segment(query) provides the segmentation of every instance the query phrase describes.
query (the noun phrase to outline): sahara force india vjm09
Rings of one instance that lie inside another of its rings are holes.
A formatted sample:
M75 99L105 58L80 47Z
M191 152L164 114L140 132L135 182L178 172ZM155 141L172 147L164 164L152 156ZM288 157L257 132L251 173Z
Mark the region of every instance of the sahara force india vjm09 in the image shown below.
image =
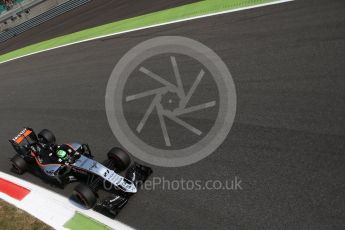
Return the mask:
M53 133L46 129L42 130L37 136L32 128L25 128L15 137L9 141L17 153L11 160L14 173L21 174L29 170L39 173L42 177L62 187L69 183L78 181L82 182L74 188L73 194L73 198L87 208L92 208L110 217L114 218L120 210L127 202L130 196L137 192L139 186L142 185L152 172L150 168L137 163L131 164L131 160L128 154L123 150L116 147L111 149L108 153L108 159L100 163L94 160L88 144L75 143L67 144L56 144L56 139ZM111 193L108 197L101 199L98 198L98 190L106 188ZM119 174L124 171L124 176Z

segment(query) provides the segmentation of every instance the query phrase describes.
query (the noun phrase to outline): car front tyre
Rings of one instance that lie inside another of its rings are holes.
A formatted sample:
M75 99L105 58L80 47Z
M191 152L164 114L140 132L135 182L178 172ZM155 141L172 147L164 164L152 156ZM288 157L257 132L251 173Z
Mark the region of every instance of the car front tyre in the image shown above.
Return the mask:
M112 160L115 165L116 168L121 171L125 170L130 165L131 161L131 160L128 154L123 150L121 148L115 147L116 148L112 148L108 153L108 159Z
M87 208L89 209L94 207L97 201L97 197L95 193L93 192L91 188L84 184L80 184L76 186L73 192L73 196L75 197L77 201Z

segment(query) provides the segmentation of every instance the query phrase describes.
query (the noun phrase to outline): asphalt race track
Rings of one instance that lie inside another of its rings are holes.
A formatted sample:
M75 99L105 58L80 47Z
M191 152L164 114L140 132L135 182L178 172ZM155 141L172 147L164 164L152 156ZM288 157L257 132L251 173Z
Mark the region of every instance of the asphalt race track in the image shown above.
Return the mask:
M104 103L105 90L111 71L122 56L130 49L142 41L158 36L169 35L185 36L199 41L213 49L229 67L237 89L237 112L234 124L225 142L211 155L198 163L180 168L168 168L154 167L154 176L172 180L188 179L193 180L231 180L236 176L241 179L243 190L231 191L227 190L177 191L160 189L140 191L118 216L119 220L135 228L148 229L343 229L345 225L345 200L344 196L345 182L345 107L345 64L345 2L341 0L300 0L294 2L196 20L80 44L51 51L3 64L0 68L0 122L1 171L10 172L9 158L14 154L7 140L25 125L38 129L49 128L55 132L60 142L75 140L81 140L89 143L98 160L105 159L108 149L119 144L111 132L107 120ZM52 187L33 175L26 173L23 178L69 196L73 185L62 191ZM166 72L164 65L156 65L156 72ZM133 106L133 117L142 113ZM204 117L205 123L210 118Z

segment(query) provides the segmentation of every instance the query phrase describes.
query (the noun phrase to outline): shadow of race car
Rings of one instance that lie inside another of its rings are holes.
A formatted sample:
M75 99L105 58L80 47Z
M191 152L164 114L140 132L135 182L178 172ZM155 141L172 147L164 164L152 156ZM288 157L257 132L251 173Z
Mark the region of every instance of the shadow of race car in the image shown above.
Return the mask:
M108 216L114 218L120 210L128 201L129 197L137 192L138 188L142 185L152 172L151 168L141 165L137 163L131 164L131 159L125 151L117 147L112 148L107 154L108 158L101 163L95 161L88 144L77 143L63 144L58 145L54 134L50 131L46 129L42 130L37 136L32 128L24 128L19 134L9 141L17 153L11 160L13 171L18 174L22 174L27 171L37 169L42 177L57 184L63 188L66 184L78 181L82 182L74 188L72 197L86 208L91 208ZM99 200L98 191L100 189L107 190L111 194L107 197ZM121 172L125 172L125 176L120 175Z

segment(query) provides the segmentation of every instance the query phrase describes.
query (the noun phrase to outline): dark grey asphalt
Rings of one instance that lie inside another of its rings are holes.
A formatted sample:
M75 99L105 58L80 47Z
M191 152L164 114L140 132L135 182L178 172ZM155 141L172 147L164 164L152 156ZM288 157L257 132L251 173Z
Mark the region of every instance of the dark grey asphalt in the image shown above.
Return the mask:
M121 221L139 229L345 229L345 223L345 119L345 64L345 3L340 0L303 0L295 2L197 20L123 35L64 48L7 63L0 66L0 144L2 151L0 161L1 170L9 173L8 159L13 153L6 139L12 136L21 126L28 125L38 129L47 127L56 132L60 142L80 139L89 143L99 159L103 159L107 150L118 143L112 134L107 122L104 104L105 87L114 65L132 47L142 41L159 35L179 35L198 40L212 48L228 65L236 85L238 101L237 113L234 125L226 141L209 157L193 165L180 168L166 168L154 167L154 176L169 179L227 180L238 176L242 181L243 191L164 191L160 189L152 191L142 191L134 197L117 218ZM27 173L24 178L49 188L45 183ZM68 195L73 186L69 186L67 190L58 192ZM157 71L168 71L161 65L156 65ZM133 114L142 113L134 106Z
M60 36L112 22L141 15L166 9L198 1L199 0L144 0L136 1L135 4L129 0L93 0L93 1L42 24L18 36L3 43L0 43L0 55L23 47L29 45Z

